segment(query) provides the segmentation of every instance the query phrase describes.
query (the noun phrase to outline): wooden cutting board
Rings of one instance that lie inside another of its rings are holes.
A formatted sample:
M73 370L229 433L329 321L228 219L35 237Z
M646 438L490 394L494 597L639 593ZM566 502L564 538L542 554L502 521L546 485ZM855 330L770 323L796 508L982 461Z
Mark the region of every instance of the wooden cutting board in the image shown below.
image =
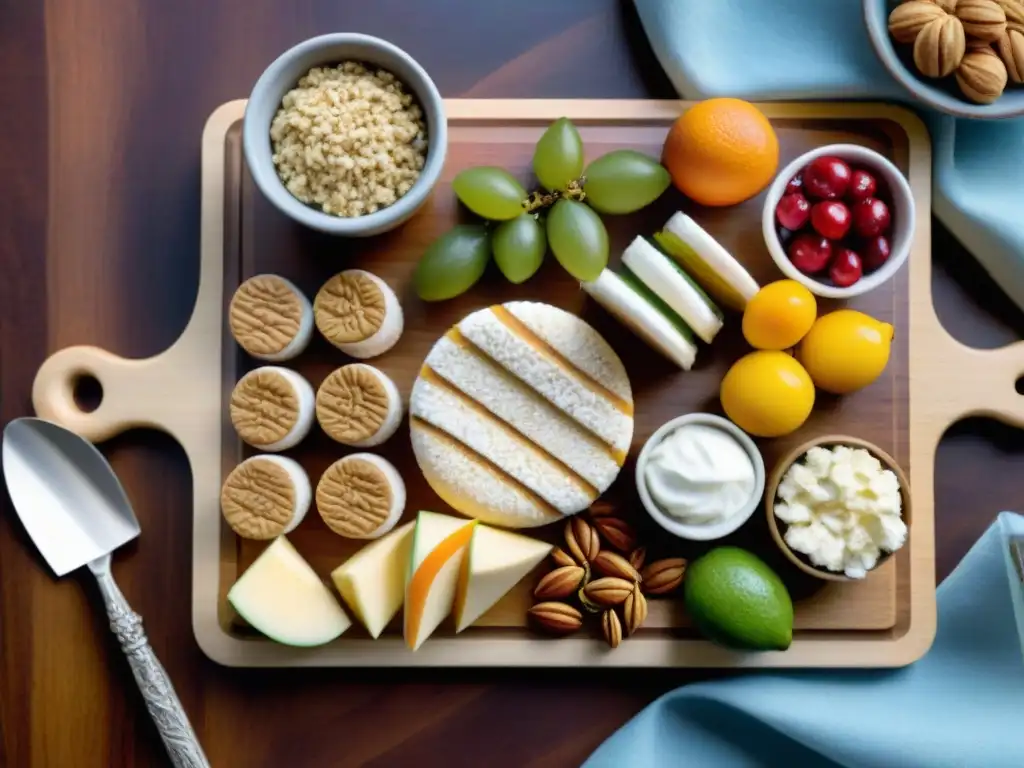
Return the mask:
M447 328L473 309L512 299L539 299L578 313L604 335L622 357L633 382L637 416L631 460L649 435L669 417L695 410L717 411L717 386L729 365L746 350L734 316L712 347L702 347L695 371L679 373L586 298L552 260L524 286L512 286L490 273L466 295L440 305L423 305L410 292L410 273L427 244L461 215L449 186L456 172L471 165L498 164L525 178L536 139L551 120L564 115L577 122L590 158L626 146L657 155L668 126L687 105L683 101L449 101L449 155L442 180L424 210L397 231L369 240L337 240L301 228L278 214L254 189L241 156L240 128L244 101L226 103L211 115L202 138L202 272L194 314L182 337L167 352L147 360L125 360L90 346L61 350L38 373L33 397L37 412L98 441L136 425L163 429L180 441L190 458L194 483L193 623L198 643L217 662L239 666L894 666L912 662L928 649L935 632L935 605L932 479L935 445L948 424L966 414L986 414L1024 426L1024 412L1013 384L1024 368L1024 345L984 352L965 348L946 335L932 312L930 284L930 148L926 131L912 112L877 104L763 104L779 135L783 163L812 147L841 141L867 145L887 155L909 176L918 206L917 234L908 266L886 285L847 304L896 325L896 341L886 374L870 388L844 399L820 397L814 415L801 430L783 439L759 441L767 466L795 443L824 432L852 434L880 444L910 473L914 507L909 545L862 583L820 585L800 578L774 550L762 513L730 540L758 552L780 571L797 600L795 644L784 653L740 654L714 647L692 632L678 600L653 600L649 618L640 632L612 653L591 633L558 640L539 637L524 625L533 579L527 579L472 628L459 636L444 628L414 654L406 649L395 627L376 642L355 628L327 647L305 651L271 643L241 623L225 601L226 591L264 545L237 539L221 521L218 504L221 480L247 453L226 419L226 396L250 364L225 330L224 309L238 282L257 272L279 272L311 294L333 273L354 265L374 272L396 287L406 312L406 333L394 350L372 362L391 376L406 397L427 350ZM762 284L779 277L760 235L760 197L732 209L699 209L670 189L654 206L630 217L606 217L615 254L636 234L652 234L678 208L692 215L740 259ZM313 511L289 537L323 577L361 545L332 535ZM702 547L678 543L648 526L636 500L630 461L606 498L641 527L654 554L698 555ZM408 518L421 508L448 511L422 480L404 428L379 451L397 465L409 486ZM325 468L347 451L316 431L290 454L306 467L314 483ZM293 365L316 386L330 371L350 360L318 338ZM74 382L84 374L98 379L105 395L98 409L84 414L73 401ZM561 529L534 532L556 541ZM839 306L822 301L821 312Z

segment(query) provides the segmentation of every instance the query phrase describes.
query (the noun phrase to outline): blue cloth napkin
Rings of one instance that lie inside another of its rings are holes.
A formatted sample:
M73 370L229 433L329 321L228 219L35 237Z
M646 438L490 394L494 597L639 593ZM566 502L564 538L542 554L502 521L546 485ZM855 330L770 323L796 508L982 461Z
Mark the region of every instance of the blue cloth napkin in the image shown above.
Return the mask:
M652 48L682 97L694 99L728 95L755 100L871 99L907 101L911 98L877 60L862 19L862 0L634 0ZM934 151L934 213L965 246L1016 303L1024 309L1024 118L1006 121L971 121L922 112L931 129Z
M918 663L896 671L817 671L761 674L690 685L661 697L615 734L586 762L585 768L652 768L664 766L698 766L702 768L744 768L758 766L917 768L1021 768L1024 764L1024 666L1017 626L1023 614L1010 589L1020 597L1020 586L1009 558L1007 537L1024 534L1024 516L1003 512L938 590L938 633L931 651Z

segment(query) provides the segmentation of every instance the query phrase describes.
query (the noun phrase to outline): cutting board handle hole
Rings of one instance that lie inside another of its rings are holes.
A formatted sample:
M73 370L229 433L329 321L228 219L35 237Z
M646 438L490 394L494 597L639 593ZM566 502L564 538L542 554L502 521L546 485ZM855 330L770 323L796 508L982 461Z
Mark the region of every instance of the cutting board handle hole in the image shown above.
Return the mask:
M83 413L91 413L97 410L102 402L103 396L103 389L99 380L91 374L82 373L75 376L72 385L73 398L76 405Z
M1024 375L1022 375L1016 379L1015 384L1015 389L1018 394L1024 395Z

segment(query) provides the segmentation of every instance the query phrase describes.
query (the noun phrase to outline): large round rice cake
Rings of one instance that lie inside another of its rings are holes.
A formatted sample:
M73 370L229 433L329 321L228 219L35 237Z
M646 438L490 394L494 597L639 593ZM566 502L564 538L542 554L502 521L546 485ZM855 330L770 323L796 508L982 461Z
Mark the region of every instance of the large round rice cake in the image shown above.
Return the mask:
M432 348L413 387L409 405L412 446L420 467L433 490L454 509L488 523L515 528L532 527L555 522L584 510L613 483L626 459L633 433L633 399L628 376L617 354L593 328L572 314L544 303L509 302L472 313L447 332Z

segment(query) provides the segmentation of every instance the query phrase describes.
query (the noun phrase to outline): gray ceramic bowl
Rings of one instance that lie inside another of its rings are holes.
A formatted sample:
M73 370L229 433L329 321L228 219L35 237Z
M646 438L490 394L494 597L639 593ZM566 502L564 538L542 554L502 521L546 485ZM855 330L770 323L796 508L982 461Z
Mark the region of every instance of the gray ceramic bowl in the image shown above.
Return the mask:
M284 52L264 72L255 84L246 107L243 128L243 149L250 171L257 186L276 208L299 223L330 234L346 236L367 236L382 233L403 223L422 205L437 182L444 164L447 147L447 123L442 99L435 85L422 67L403 50L379 38L353 33L337 33L311 38ZM291 194L281 182L272 163L270 124L285 95L313 66L338 63L347 60L362 61L377 65L395 75L415 95L423 110L427 124L428 152L425 165L419 178L409 191L389 207L358 218L342 218L326 214L302 203Z
M997 101L989 105L973 104L958 94L956 84L949 78L939 81L929 80L914 70L909 58L909 45L899 45L906 59L899 54L888 32L888 16L895 3L890 0L863 0L864 18L871 42L883 64L898 82L917 100L939 111L959 117L997 119L1024 115L1024 88L1010 85Z

